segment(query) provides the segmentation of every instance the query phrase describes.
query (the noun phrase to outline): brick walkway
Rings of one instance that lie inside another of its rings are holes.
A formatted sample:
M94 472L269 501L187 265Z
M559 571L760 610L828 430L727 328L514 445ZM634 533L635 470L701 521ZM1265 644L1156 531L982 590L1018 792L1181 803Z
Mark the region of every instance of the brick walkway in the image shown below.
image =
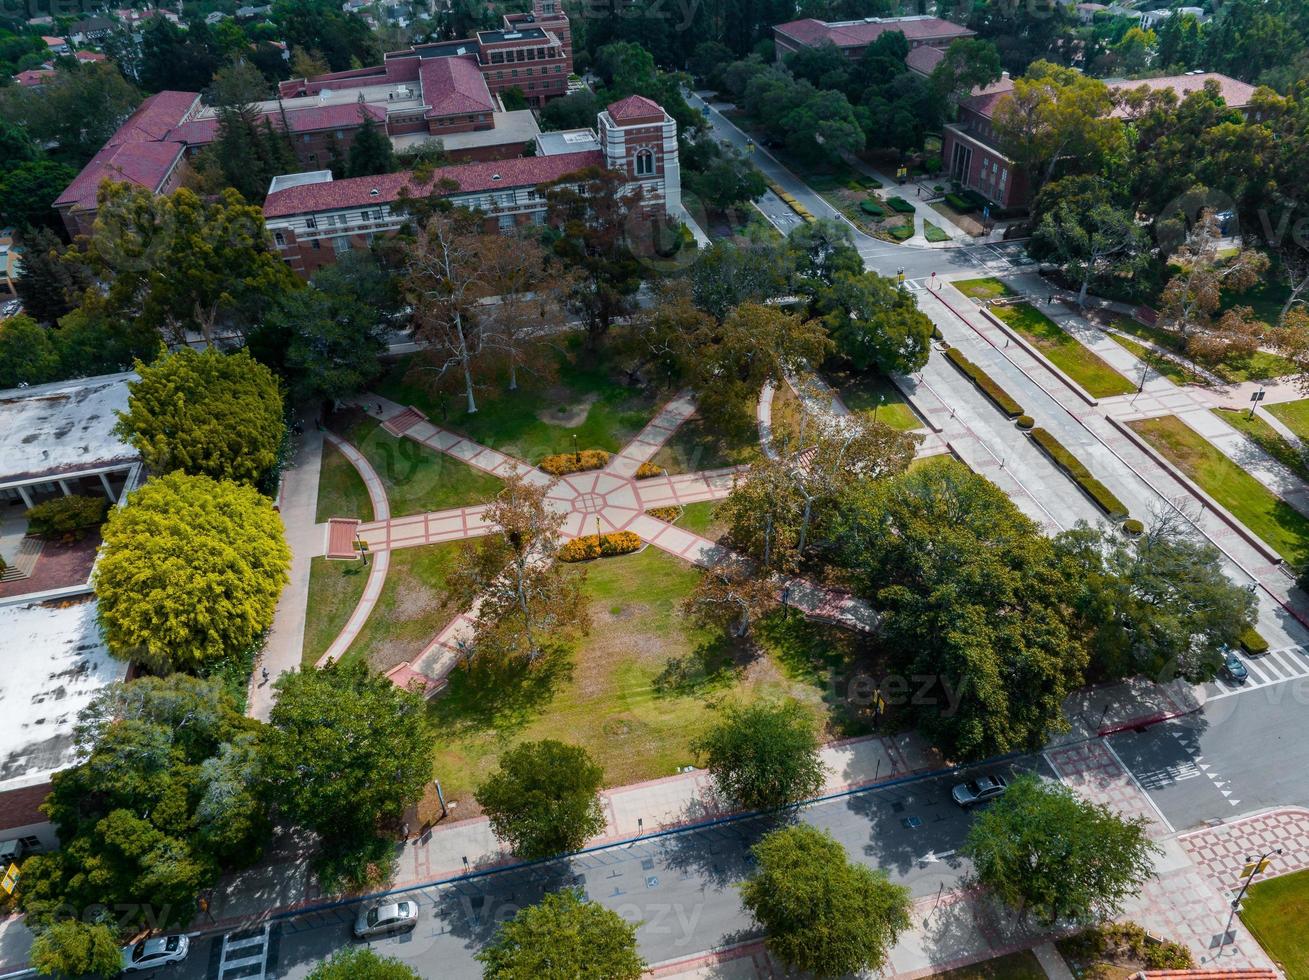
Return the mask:
M1261 875L1260 879L1309 868L1309 810L1296 807L1283 807L1182 835L1178 839L1193 861L1208 872L1222 888L1234 891L1240 888L1243 870L1249 860L1279 847L1283 849L1283 854L1270 856L1268 870Z
M1150 800L1104 741L1093 740L1070 746L1046 751L1045 757L1063 781L1086 799L1105 805L1124 818L1131 819L1141 818L1147 822L1150 838L1160 839L1173 831Z

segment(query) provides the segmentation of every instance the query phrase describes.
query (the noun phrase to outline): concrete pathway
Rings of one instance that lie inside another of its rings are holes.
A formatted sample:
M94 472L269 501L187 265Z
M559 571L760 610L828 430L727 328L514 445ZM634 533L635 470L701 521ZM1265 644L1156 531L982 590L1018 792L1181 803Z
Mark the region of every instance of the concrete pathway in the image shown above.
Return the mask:
M274 700L273 684L281 674L299 669L301 663L312 559L323 553L325 542L316 520L316 512L324 433L311 425L301 436L293 458L283 472L278 504L292 556L288 583L279 598L272 625L251 679L246 714L264 721L268 719Z
M321 667L343 655L360 632L381 595L390 564L390 552L384 549L372 552L373 542L365 536L360 535L370 548L370 569L363 593L342 630L316 663L316 667ZM355 447L329 431L325 438L340 451L358 472L368 492L375 520L386 521L389 517L389 504L381 478L368 461Z

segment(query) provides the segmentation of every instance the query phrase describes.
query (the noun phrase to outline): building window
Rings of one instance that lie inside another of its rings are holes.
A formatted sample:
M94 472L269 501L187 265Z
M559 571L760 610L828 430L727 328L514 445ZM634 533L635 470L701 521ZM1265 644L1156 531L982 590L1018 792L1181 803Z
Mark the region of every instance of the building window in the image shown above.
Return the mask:
M636 176L652 176L655 172L655 162L653 152L647 148L643 148L636 152L634 162Z
M333 240L334 251L338 254L340 254L351 250L351 244L348 236L341 236Z
M317 229L317 221L315 217L308 217L306 220L306 227L310 229Z
M313 163L317 161L317 155L314 153L310 153L307 157L308 163Z
M311 242L311 248L316 251L321 249L321 244L319 240L316 239Z
M507 215L509 214L499 216L499 231L504 232L511 231L515 225L515 219L513 215Z
M274 233L274 238L275 244L279 247L285 246L285 238L282 232L279 231Z

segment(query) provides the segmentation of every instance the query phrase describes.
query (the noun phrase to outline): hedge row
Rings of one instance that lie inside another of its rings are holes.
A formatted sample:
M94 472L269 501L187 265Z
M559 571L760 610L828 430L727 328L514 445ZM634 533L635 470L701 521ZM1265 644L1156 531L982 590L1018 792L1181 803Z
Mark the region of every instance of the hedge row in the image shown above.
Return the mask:
M1247 627L1240 636L1238 641L1243 650L1248 654L1253 656L1265 653L1269 650L1269 642L1252 627Z
M1119 519L1128 517L1128 509L1112 492L1090 473L1082 463L1046 430L1038 427L1030 431L1031 437L1056 465L1073 479L1111 519Z
M590 535L579 537L565 543L557 553L559 560L566 562L577 562L631 553L636 551L642 546L642 541L636 533L629 531L620 531L598 535Z
M859 203L860 210L871 216L880 218L885 216L885 210L872 199L865 199Z
M768 185L773 192L780 198L797 214L808 223L812 223L816 220L810 211L795 198L795 197L775 183L769 181Z
M572 452L550 455L543 458L538 465L540 469L549 474L557 476L600 469L607 465L611 458L611 454L603 450L583 450L578 452ZM663 468L646 461L640 465L635 474L635 479L644 479L663 475Z
M897 212L906 214L913 213L915 209L914 205L901 197L893 196L886 200L886 204L892 209Z
M967 213L975 210L973 203L960 195L953 193L947 193L944 198L946 203L953 209L962 213Z
M959 352L957 348L952 347L945 351L945 355L1009 418L1017 418L1024 414L1023 408L997 384L991 379L989 375Z

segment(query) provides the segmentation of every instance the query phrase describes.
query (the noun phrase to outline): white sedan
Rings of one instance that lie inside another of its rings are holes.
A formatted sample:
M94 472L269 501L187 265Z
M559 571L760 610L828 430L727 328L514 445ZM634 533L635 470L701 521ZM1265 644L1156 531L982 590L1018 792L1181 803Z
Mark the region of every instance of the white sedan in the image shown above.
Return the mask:
M182 935L171 935L142 940L122 949L122 969L124 973L143 971L184 960L189 952L189 939Z

